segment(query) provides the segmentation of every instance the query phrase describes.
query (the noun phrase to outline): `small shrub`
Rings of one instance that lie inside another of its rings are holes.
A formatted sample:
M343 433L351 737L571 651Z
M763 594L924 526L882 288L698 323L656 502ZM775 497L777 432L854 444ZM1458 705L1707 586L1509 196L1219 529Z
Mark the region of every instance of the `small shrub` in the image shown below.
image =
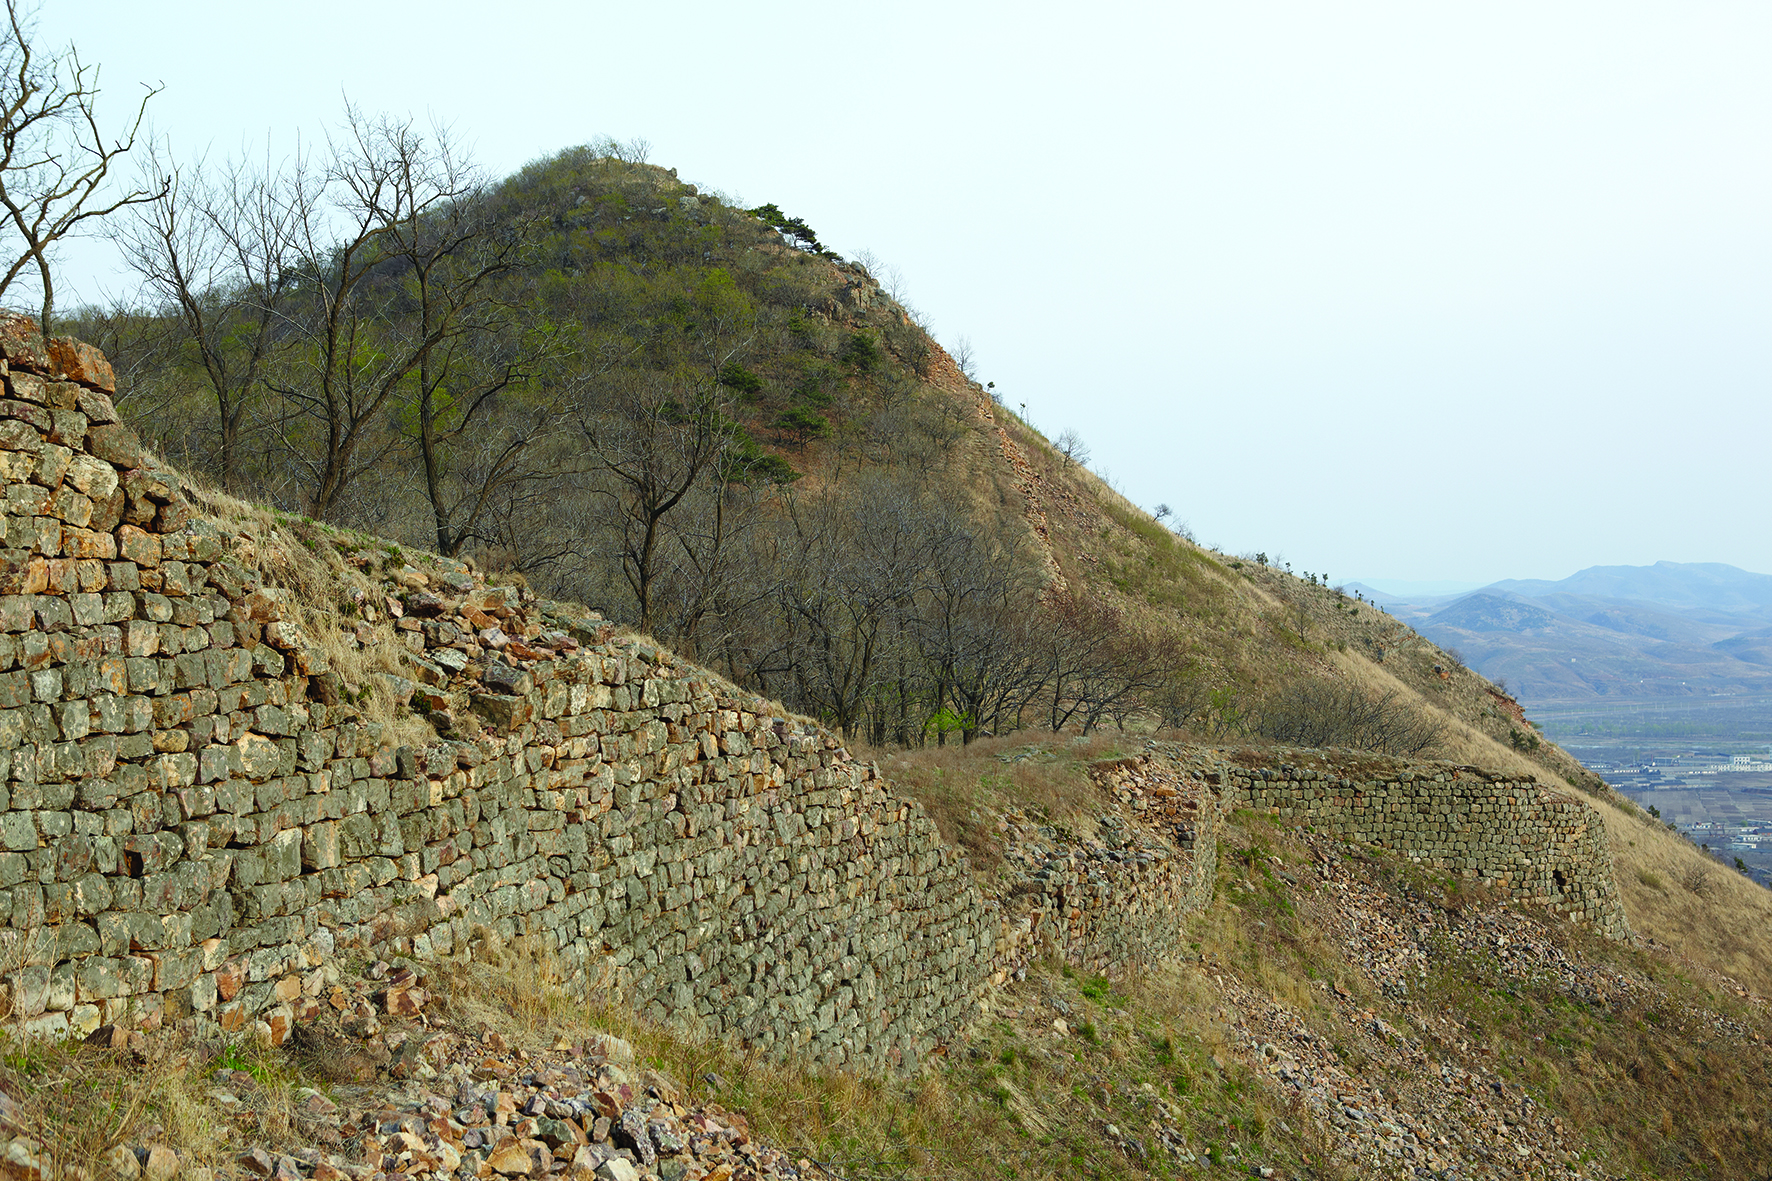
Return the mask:
M760 376L750 371L736 361L732 361L723 366L718 373L719 384L731 389L750 401L763 389L764 383Z
M812 438L820 438L829 433L829 422L825 417L804 406L795 406L781 413L772 424L779 430L796 437L797 442L802 445Z
M839 352L840 359L861 373L871 373L879 366L882 356L879 346L870 334L863 332L852 332L846 339Z

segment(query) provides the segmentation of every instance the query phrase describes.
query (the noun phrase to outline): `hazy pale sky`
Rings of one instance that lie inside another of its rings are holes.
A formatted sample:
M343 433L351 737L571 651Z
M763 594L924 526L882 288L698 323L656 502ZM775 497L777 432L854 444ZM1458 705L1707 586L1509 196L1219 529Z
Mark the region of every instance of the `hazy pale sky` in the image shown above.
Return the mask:
M140 81L164 82L151 116L179 157L284 149L338 121L344 94L364 108L445 120L495 173L603 134L650 140L653 161L750 204L774 201L844 254L870 250L902 273L903 293L947 344L970 337L984 377L1049 436L1074 426L1093 448L1095 467L1146 508L1167 501L1203 541L1237 552L1262 550L1337 580L1559 578L1587 565L1711 560L1772 572L1772 340L1772 7L1761 3L964 3L826 4L374 3L313 0L300 6L59 0L42 11L40 44L75 39L85 59L102 64L108 111L119 118ZM69 257L69 279L89 298L125 285L95 244Z

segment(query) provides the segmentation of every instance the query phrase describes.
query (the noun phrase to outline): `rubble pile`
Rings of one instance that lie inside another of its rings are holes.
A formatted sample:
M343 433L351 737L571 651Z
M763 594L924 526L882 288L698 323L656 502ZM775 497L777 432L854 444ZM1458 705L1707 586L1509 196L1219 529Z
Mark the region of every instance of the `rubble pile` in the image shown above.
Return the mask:
M213 1070L205 1096L212 1122L227 1132L228 1145L221 1159L197 1159L148 1137L115 1145L102 1154L98 1176L63 1164L11 1101L0 1093L0 1177L7 1181L370 1181L490 1181L557 1176L576 1181L787 1181L830 1176L822 1167L757 1141L743 1116L710 1102L689 1099L678 1081L637 1064L632 1045L607 1033L555 1039L542 1048L518 1045L490 1028L470 1033L451 1023L414 964L373 964L363 978L332 985L323 1002L308 1008L287 1049L312 1072L342 1080L324 1088L290 1086L274 1072L221 1065ZM142 1036L107 1027L87 1039L95 1048L140 1049ZM239 1055L215 1043L196 1050L198 1060L225 1063ZM276 1136L263 1136L268 1111L289 1113Z

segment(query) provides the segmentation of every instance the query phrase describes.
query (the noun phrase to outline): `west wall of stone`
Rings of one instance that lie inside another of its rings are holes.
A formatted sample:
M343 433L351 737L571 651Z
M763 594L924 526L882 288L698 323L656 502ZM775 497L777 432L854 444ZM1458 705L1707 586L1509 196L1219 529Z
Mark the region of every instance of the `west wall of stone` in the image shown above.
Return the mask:
M407 676L382 673L383 689L426 709L450 739L403 746L366 717L292 591L264 573L262 535L200 507L118 421L105 359L73 340L43 341L28 320L0 319L0 894L0 1022L39 1035L178 1021L237 1037L261 1026L276 1041L321 1005L345 955L433 957L464 953L478 938L525 939L579 991L601 990L655 1016L823 1064L907 1070L962 1034L998 988L1043 955L1106 974L1177 956L1187 915L1211 899L1218 820L1227 796L1403 846L1523 888L1538 888L1555 865L1569 867L1564 906L1608 929L1598 827L1528 786L1459 776L1429 791L1417 777L1350 782L1194 766L1156 756L1098 768L1104 810L1096 837L1075 838L1021 817L1005 826L1009 868L988 892L922 810L820 728L685 662L440 559L397 570L385 596L359 587L332 643L396 646Z
M0 592L0 959L7 1021L32 1033L82 1032L104 1023L181 1020L233 1032L261 1020L279 1037L323 995L345 952L425 957L463 949L477 933L527 939L580 988L603 987L646 1011L824 1062L909 1066L969 1021L997 956L1002 917L925 815L822 731L665 654L608 635L546 631L528 595L486 588L457 565L433 570L398 632L420 674L479 676L466 696L480 721L469 740L395 749L352 707L286 589L264 584L245 537L195 509L172 473L155 470L113 408L104 358L73 341L42 341L27 320L1 324L0 466L6 478ZM512 636L481 644L475 623L502 624Z

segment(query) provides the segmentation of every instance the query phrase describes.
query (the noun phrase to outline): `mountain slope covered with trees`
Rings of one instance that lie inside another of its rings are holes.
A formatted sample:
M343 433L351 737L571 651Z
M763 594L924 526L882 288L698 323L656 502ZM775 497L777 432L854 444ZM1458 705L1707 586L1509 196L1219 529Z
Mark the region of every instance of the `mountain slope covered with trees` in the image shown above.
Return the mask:
M1091 471L1075 433L1050 441L1003 407L863 265L835 256L806 224L772 204L746 209L644 161L644 150L611 142L568 150L500 180L485 177L416 125L353 114L324 151L274 172L162 170L154 199L121 212L120 232L144 281L139 300L66 322L117 359L121 407L186 473L325 528L353 527L464 558L547 595L582 602L884 754L1020 733L1178 733L1201 740L1347 747L1522 770L1587 791L1624 825L1634 810L1535 728L1512 695L1325 574L1277 568L1262 554L1216 553L1128 501ZM1692 927L1690 906L1645 883L1670 871L1669 851L1620 882L1638 928L1751 975L1760 950ZM972 806L930 792L935 813L962 827Z
M519 575L547 593L588 603L737 680L871 743L905 746L1032 727L1188 727L1212 737L1260 736L1471 759L1529 757L1555 773L1581 778L1574 764L1540 745L1515 704L1370 605L1307 576L1203 549L1126 501L1087 470L1075 435L1052 444L995 402L867 270L824 249L812 228L771 204L746 211L613 143L569 150L495 183L415 125L353 113L325 150L271 172L161 169L158 200L134 208L119 232L144 283L133 305L77 315L68 326L104 347L120 368L120 405L183 470L287 512L376 533Z

